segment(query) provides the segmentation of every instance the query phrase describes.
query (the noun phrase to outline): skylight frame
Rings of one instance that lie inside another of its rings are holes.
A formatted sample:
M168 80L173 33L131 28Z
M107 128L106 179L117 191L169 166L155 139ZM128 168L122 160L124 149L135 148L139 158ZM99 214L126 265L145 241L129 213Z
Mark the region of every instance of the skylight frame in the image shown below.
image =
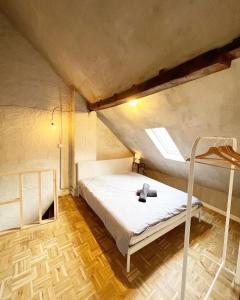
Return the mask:
M163 156L164 158L172 160L181 162L185 162L184 158L180 152L172 138L165 127L161 127L157 128L151 128L145 129L146 132L151 140Z

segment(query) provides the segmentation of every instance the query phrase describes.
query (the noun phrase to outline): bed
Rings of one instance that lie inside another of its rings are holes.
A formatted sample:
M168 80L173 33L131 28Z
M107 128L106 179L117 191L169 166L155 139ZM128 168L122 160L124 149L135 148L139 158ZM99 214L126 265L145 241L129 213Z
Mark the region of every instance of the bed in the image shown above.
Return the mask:
M116 242L117 247L122 254L127 256L127 272L130 272L130 258L132 254L179 225L185 221L187 194L160 182L139 174L131 172L132 158L126 159L110 160L106 161L84 162L78 163L78 175L77 179L78 183L78 194L83 198L99 217ZM144 183L148 183L152 189L157 190L158 196L155 198L148 198L146 203L139 202L135 192L142 187ZM200 217L201 202L194 196L193 201L192 216L197 215Z

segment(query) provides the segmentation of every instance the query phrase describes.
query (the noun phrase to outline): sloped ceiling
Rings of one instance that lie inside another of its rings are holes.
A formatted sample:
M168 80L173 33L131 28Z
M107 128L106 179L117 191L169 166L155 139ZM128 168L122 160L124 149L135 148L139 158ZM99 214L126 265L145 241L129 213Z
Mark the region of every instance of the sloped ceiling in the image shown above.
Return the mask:
M123 142L126 145L134 151L141 152L148 166L174 176L187 178L188 172L188 163L185 163L164 159L147 135L144 130L146 128L165 127L171 135L183 156L186 158L190 156L191 147L197 136L220 136L237 137L240 142L240 103L239 99L240 91L240 59L233 61L231 68L188 83L141 99L136 107L132 107L126 104L104 110L98 113L100 117ZM213 187L219 190L227 191L229 176L229 171L224 169L210 167L201 165L197 165L196 178L197 182L205 186ZM239 181L240 177L237 174L235 193L240 193ZM199 151L206 151L208 144L203 144Z
M89 101L94 102L99 99L110 96L157 74L160 69L173 67L208 50L224 45L240 35L240 0L221 1L217 0L206 0L196 1L188 0L168 1L150 0L146 1L132 0L106 0L102 1L96 0L26 0L22 1L14 0L0 0L0 6L5 13L35 46L49 61L66 82L76 87L81 94Z
M1 9L15 25L44 56L67 83L74 86L89 102L94 102L130 87L157 74L160 69L173 67L211 49L222 46L240 35L240 0L221 1L217 0L194 1L190 0L168 1L151 0L145 1L134 0L128 1L108 0L102 1L88 0L26 0L22 1L10 0L0 0ZM142 152L149 166L169 174L186 178L188 169L187 164L164 159L146 135L143 129L154 127L166 127L184 156L188 157L194 140L199 135L223 135L240 137L240 102L238 101L240 93L240 60L235 60L229 69L142 99L137 107L130 108L127 104L98 112L104 122L129 149ZM228 171L198 166L196 176L200 184L223 190L227 190ZM235 187L235 193L240 193L240 187Z

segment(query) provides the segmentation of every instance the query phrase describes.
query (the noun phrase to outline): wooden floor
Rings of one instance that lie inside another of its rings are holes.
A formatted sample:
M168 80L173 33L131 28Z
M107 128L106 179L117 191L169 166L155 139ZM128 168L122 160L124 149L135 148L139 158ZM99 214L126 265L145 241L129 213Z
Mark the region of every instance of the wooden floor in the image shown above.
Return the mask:
M68 196L60 199L60 214L59 221L0 237L0 299L100 299L178 299L179 295L181 276L182 254L184 226L180 226L133 255L131 272L127 274L125 270L126 260L117 249L114 242L107 232L98 218L82 200L72 198ZM208 210L204 209L203 222L199 223L197 219L193 220L192 226L191 249L189 259L189 266L187 299L202 299L213 277L216 266L205 258L200 259L200 253L206 252L220 256L223 237L224 218L219 215ZM210 299L239 299L239 291L231 285L231 279L226 274L222 274ZM230 229L230 233L228 257L228 266L232 268L236 263L238 244L240 237L240 225L232 221Z

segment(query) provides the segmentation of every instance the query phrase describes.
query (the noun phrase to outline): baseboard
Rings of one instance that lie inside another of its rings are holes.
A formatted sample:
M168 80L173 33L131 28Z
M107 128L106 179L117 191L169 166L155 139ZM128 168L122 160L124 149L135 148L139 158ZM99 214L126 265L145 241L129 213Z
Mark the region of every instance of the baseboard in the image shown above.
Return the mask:
M69 190L69 194L73 197L78 197L79 193L78 195L78 188L76 187L70 187Z
M63 190L59 190L58 192L58 196L65 196L69 194L70 192L68 188L67 188Z
M203 201L201 201L204 207L205 207L218 213L222 215L226 216L226 212L218 208L207 203ZM240 218L236 216L231 214L230 217L233 220L239 223L240 223Z

